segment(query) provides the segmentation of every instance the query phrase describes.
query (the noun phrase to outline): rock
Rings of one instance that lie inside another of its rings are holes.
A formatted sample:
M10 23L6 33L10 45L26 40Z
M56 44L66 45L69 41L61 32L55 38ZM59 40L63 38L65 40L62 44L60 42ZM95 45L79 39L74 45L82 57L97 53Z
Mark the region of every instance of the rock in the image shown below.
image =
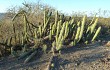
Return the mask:
M110 47L110 41L108 41L105 45L106 47Z
M70 66L72 65L68 64L68 68L72 67Z
M98 42L101 42L101 40L98 40Z

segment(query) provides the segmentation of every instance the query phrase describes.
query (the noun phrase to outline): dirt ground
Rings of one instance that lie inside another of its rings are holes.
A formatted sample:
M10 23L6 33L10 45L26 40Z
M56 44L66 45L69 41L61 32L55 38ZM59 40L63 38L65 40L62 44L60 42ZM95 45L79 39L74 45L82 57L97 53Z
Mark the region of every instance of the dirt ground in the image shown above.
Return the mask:
M97 43L90 44L85 47L86 46L80 45L80 47L70 47L62 50L62 55L58 56L57 60L57 64L55 68L53 69L56 70L110 70L110 47L106 47L101 44L102 43L96 42ZM53 54L47 53L43 54L38 56L40 57L37 56L30 62L26 64L25 64L22 62L26 59L18 60L16 59L18 58L14 58L10 56L0 58L0 70L46 70L48 64L51 56Z

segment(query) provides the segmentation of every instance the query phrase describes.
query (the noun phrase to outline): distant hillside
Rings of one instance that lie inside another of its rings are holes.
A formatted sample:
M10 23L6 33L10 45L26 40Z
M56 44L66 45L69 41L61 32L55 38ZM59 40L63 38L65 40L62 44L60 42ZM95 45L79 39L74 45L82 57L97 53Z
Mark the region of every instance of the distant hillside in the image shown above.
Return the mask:
M5 15L5 13L0 13L0 19L2 19Z

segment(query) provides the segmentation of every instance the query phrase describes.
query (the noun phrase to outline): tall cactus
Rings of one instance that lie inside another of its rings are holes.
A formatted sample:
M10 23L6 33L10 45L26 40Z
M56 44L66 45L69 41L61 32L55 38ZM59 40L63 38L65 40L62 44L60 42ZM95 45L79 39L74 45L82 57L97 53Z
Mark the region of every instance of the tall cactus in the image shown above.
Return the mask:
M61 22L59 20L58 24L56 34L56 41L57 41L59 33L60 33L60 28Z
M69 31L69 22L64 23L66 24L65 29L64 37L65 39L68 35Z
M42 35L42 26L40 25L38 30L40 38Z
M101 29L101 25L97 30L91 41L94 41L98 35Z
M80 33L81 29L81 27L78 27L77 30L76 35L74 41L74 46L77 42L78 43Z
M22 32L21 41L21 45L24 45L24 36Z
M17 43L16 33L15 26L13 23L13 30L14 34L15 44Z
M62 46L62 42L64 41L64 37L63 37L65 29L65 25L67 24L63 23L63 27L61 28L60 33L57 37L56 35L56 50L60 50Z
M26 42L27 40L27 19L25 14L23 14L24 20L24 38Z
M52 35L54 35L56 31L56 26L57 25L53 24L52 29Z
M49 39L52 40L52 24L51 22L50 27Z
M10 46L12 45L12 38L11 36L8 40L8 41L7 45Z
M56 11L55 18L55 25L57 25L58 19L58 11Z
M45 26L46 22L46 11L44 9L44 19L43 28Z
M96 17L96 13L95 15L89 25L89 26L92 25L92 24Z
M94 24L91 25L91 35L93 33L98 21L98 19L97 17L94 23Z
M84 29L85 24L86 16L84 16L82 21L80 34L79 37L79 41L80 41L83 35Z
M37 43L37 31L36 27L34 31L35 43Z
M45 10L44 12L44 23L42 27L42 35L40 36L42 36L46 33L46 29L49 29L46 27L48 27L50 19L52 12L49 12L51 13L47 12L48 13L49 13L48 17L47 17L46 12Z

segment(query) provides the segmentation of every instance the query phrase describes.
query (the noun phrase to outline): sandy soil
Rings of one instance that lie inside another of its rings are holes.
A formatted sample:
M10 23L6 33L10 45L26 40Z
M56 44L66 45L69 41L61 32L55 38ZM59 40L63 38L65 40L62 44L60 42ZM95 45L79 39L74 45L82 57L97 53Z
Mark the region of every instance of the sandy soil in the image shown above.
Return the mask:
M58 56L57 60L57 64L55 68L53 69L56 70L110 70L110 47L106 47L102 45L103 44L96 42L98 43L90 44L89 45L85 47L86 46L81 46L80 44L80 47L70 47L66 49L63 49L62 51L62 55ZM46 70L48 64L51 56L53 54L48 53L46 54L39 55L39 58L38 55L34 57L34 59L30 62L26 64L25 64L22 62L26 59L18 60L16 59L18 58L14 58L10 56L0 58L0 70Z

